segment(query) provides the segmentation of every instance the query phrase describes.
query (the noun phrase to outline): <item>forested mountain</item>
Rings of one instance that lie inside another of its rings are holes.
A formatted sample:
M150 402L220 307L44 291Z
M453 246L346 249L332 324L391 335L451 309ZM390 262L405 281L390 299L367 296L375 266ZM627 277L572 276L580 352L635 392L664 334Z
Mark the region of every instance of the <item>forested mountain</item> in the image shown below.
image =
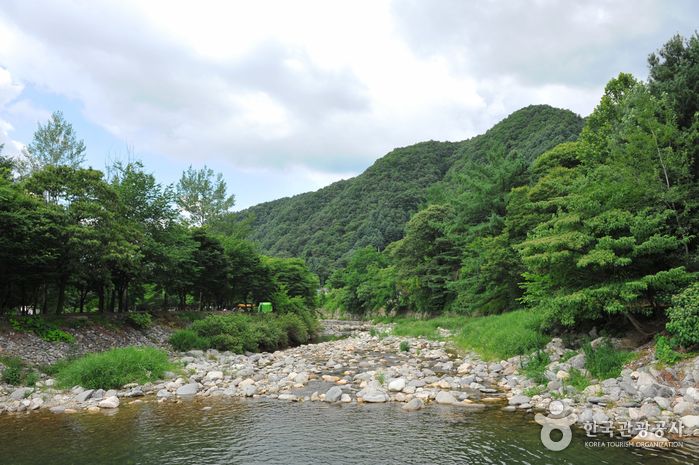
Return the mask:
M309 266L324 282L335 269L345 267L357 250L370 246L382 250L389 244L403 238L406 224L430 195L438 195L446 191L458 192L463 181L462 174L470 162L484 163L493 153L510 154L523 162L527 167L541 154L561 143L576 140L583 126L583 119L568 110L555 109L547 105L536 105L521 109L500 122L484 134L462 142L445 142L429 141L394 150L378 160L362 174L352 179L340 181L320 190L261 204L239 212L237 220L242 221L254 214L250 239L258 242L262 253L274 256L304 258Z

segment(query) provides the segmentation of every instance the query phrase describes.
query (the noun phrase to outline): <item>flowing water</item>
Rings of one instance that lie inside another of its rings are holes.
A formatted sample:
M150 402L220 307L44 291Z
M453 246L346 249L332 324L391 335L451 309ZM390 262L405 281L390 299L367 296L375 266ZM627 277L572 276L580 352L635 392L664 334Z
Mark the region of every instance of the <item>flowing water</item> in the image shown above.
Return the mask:
M533 417L517 413L502 413L496 405L478 413L448 406L431 405L420 412L403 412L398 404L356 404L337 406L310 402L294 403L263 399L196 398L176 404L152 402L123 406L117 411L106 413L53 414L47 411L0 415L0 464L32 464L343 464L644 464L699 464L699 448L690 444L680 449L663 452L615 447L585 448L586 436L575 427L571 446L560 452L549 451L542 446L540 438L541 427L533 421Z

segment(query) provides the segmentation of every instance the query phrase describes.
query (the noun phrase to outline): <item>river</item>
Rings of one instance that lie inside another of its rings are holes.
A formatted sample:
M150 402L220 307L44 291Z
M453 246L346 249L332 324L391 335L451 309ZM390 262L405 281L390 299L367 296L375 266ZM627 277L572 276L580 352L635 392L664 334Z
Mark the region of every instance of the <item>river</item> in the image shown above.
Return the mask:
M44 410L30 413L0 415L0 463L13 465L110 464L424 464L644 464L699 464L699 448L691 445L671 451L662 452L616 447L586 448L585 442L590 440L576 427L571 444L562 452L553 452L544 448L540 440L541 428L531 415L504 413L495 405L479 413L449 406L432 405L419 412L402 412L399 403L330 405L316 402L293 403L267 399L244 400L218 397L189 399L177 404L151 402L121 406L117 411L56 415Z

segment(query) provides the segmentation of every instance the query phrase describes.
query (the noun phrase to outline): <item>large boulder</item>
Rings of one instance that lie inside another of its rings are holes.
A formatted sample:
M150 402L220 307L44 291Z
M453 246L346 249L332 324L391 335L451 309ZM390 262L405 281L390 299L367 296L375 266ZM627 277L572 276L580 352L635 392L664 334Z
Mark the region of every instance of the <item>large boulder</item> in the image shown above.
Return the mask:
M11 401L12 400L23 400L23 399L34 391L34 389L30 388L19 388L12 392L10 396Z
M119 398L115 396L111 396L106 398L99 402L98 407L102 408L103 409L109 409L118 408L120 404Z
M516 395L509 399L509 405L518 405L528 403L530 402L531 398L527 396L523 395Z
M90 399L95 391L91 389L82 392L76 396L76 401L80 403L86 402L86 401Z

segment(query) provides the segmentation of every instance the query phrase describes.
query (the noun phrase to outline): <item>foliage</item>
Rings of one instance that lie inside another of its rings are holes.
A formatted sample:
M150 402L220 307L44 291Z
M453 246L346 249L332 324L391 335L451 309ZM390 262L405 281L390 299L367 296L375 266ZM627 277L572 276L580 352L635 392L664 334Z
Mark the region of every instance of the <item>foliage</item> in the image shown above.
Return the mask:
M699 283L694 283L676 295L672 296L672 307L666 310L669 320L665 328L674 335L674 341L684 347L689 348L699 344Z
M598 346L596 350L593 350L589 341L586 341L582 344L585 355L585 361L586 369L597 379L602 380L619 377L623 366L634 358L634 354L627 351L621 350L613 345L608 339L603 345Z
M10 323L16 331L33 332L42 339L51 342L57 342L61 341L70 343L73 342L73 337L69 334L59 329L56 324L39 316L34 316L34 317L18 319L8 318Z
M189 169L184 173L177 185L177 201L179 206L188 213L192 225L200 226L206 224L211 224L228 212L235 204L234 195L227 196L226 192L227 188L221 172L214 177L214 171L205 166L199 170L194 170L190 164Z
M402 341L400 344L400 351L407 352L411 351L410 350L410 345L408 341Z
M546 384L549 380L543 375L551 361L549 356L542 350L540 350L530 356L527 361L522 364L522 368L525 376L538 384Z
M20 385L24 377L24 367L23 363L21 359L17 357L12 357L14 358L2 359L3 364L5 365L5 369L2 373L2 380L6 383L12 385Z
M656 343L655 348L655 357L659 362L668 364L669 365L673 365L682 359L681 355L673 349L671 341L665 336L656 335L655 338Z
M31 174L47 166L67 166L73 168L77 168L84 162L86 149L83 140L77 140L71 124L64 119L62 112L57 111L52 114L51 118L44 127L37 122L37 130L34 134L33 141L26 147L20 170L25 174Z
M200 336L195 332L188 329L184 329L174 333L168 338L168 342L172 345L175 350L182 352L186 352L193 349L205 350L210 347L210 341L206 338Z
M176 369L165 351L149 347L126 347L95 354L89 354L70 363L60 370L56 377L58 386L65 389L77 385L81 386L87 389L119 389L131 382L143 383L160 379L164 376L164 372Z
M136 327L142 329L146 329L150 327L152 323L150 314L146 313L131 313L128 318L130 323Z
M586 388L591 384L591 380L584 376L579 370L575 369L571 369L569 373L570 375L569 379L565 383L571 386L582 392Z

